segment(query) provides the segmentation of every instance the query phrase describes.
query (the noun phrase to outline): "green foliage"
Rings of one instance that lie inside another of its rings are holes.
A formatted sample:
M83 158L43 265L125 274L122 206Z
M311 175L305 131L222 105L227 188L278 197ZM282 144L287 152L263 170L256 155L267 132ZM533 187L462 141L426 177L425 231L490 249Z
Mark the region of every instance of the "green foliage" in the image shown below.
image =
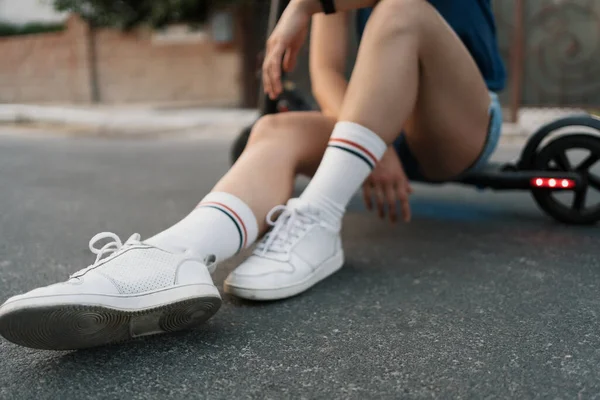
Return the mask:
M5 36L13 36L33 34L53 32L59 32L65 29L64 24L58 23L30 23L22 25L18 25L4 22L0 22L0 37Z
M126 30L141 24L146 24L156 27L160 27L170 23L180 22L193 24L202 23L207 19L213 9L250 0L53 0L54 7L59 11L66 11L78 14L95 25L102 26L111 26Z

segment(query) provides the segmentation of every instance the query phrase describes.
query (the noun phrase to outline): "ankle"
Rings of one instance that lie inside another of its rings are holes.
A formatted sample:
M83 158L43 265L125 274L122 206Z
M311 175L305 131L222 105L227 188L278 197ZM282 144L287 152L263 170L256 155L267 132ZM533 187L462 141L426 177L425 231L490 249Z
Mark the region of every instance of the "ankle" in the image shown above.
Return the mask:
M345 211L345 209L334 203L330 200L321 196L315 197L306 196L302 195L299 199L313 209L317 210L319 218L328 225L335 230L340 230L342 221Z

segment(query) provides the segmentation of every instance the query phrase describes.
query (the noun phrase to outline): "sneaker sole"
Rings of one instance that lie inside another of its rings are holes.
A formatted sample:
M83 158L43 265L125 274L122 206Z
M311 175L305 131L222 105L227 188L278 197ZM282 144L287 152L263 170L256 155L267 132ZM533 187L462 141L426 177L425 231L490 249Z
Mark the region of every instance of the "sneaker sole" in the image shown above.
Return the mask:
M31 348L46 350L74 350L102 346L131 340L140 337L179 331L195 327L205 322L217 312L221 305L221 299L217 292L217 296L211 295L186 299L169 304L137 311L124 311L101 306L71 305L49 305L16 309L0 316L0 334L12 343Z
M250 288L238 286L225 281L224 286L224 291L229 294L248 300L267 301L286 299L300 294L304 292L341 269L344 263L344 254L341 250L340 252L323 263L314 273L304 280L298 283L284 287L274 288Z

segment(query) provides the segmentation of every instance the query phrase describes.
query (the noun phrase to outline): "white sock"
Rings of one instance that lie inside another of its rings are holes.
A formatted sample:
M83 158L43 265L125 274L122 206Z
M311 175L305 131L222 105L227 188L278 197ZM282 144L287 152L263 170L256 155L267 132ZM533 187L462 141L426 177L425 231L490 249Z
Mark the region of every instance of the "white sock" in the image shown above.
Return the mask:
M204 198L195 210L175 225L145 241L149 244L172 251L179 251L183 248L192 250L198 255L203 257L214 254L219 262L231 257L243 249L250 246L256 240L258 233L258 226L256 218L250 208L242 200L228 193L211 193Z
M383 155L387 148L386 143L376 134L367 128L353 122L338 122L335 127L321 163L315 175L301 196L302 199L324 210L339 224L347 206L352 197L364 182Z

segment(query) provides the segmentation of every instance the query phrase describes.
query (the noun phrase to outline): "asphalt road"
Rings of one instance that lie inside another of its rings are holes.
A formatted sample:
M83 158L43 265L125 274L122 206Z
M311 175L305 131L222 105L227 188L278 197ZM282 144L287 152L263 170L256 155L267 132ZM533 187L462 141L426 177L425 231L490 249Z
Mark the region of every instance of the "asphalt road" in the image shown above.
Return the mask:
M154 337L123 345L78 352L49 352L24 349L0 339L0 399L242 399L246 398L297 399L443 398L580 399L600 398L600 338L598 322L600 311L600 229L559 226L538 211L528 193L480 193L470 188L417 186L412 204L415 217L410 225L391 227L365 213L359 201L353 203L343 231L348 263L341 271L298 298L267 304L244 303L225 295L222 310L201 329L169 336ZM184 216L227 169L228 139L147 140L143 141L0 135L0 299L60 280L93 261L86 242L96 233L107 230L126 236L138 231L146 238ZM224 277L235 265L235 259L219 268L214 280L221 289ZM514 154L509 147L500 153L503 158Z

